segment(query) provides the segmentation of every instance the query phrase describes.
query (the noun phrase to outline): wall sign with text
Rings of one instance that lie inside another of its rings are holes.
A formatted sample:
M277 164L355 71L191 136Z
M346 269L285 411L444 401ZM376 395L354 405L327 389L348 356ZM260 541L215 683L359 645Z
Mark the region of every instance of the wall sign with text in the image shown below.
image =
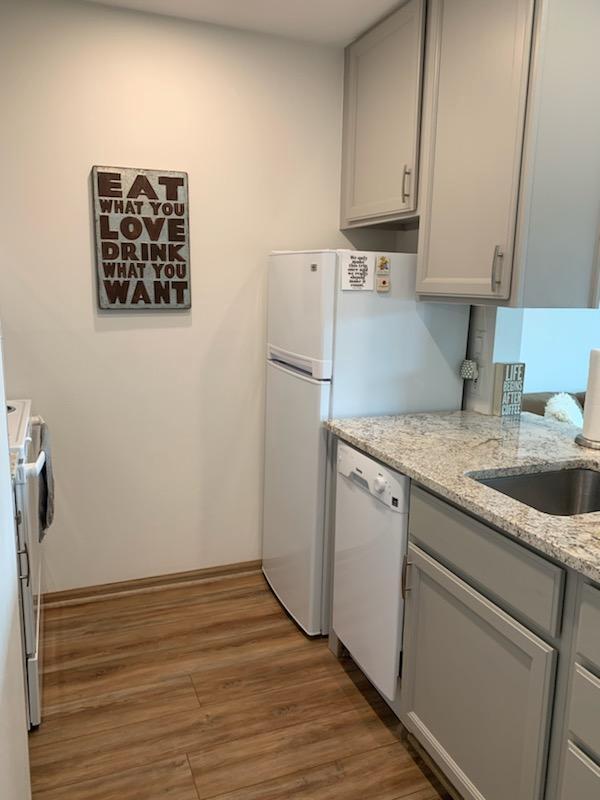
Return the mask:
M374 274L375 256L369 253L349 252L343 252L341 259L341 288L345 291L372 291L374 287Z
M137 310L148 309L171 310L190 309L191 303L187 173L181 172L94 166L92 171L98 289L98 305L100 309L117 310Z
M492 414L499 416L515 416L521 413L522 408L525 368L525 363L518 362L514 363L494 363L493 407Z

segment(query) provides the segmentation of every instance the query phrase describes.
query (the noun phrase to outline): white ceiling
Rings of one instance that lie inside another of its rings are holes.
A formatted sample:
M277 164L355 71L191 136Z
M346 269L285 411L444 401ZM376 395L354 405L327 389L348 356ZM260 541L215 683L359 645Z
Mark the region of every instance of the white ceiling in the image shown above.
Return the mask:
M345 45L400 4L398 0L87 0L106 5L148 12L254 31L262 32L329 45Z

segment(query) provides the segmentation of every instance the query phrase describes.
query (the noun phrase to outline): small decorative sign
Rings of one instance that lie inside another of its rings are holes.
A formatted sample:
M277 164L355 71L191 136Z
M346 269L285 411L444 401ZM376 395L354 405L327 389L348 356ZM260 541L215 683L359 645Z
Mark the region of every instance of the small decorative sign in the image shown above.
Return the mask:
M387 293L391 290L390 275L390 266L391 266L389 257L385 255L377 255L375 264L376 282L376 291L379 293Z
M512 416L521 414L525 368L525 363L495 363L494 368L493 414L501 416Z
M341 290L370 291L374 289L374 254L355 252L343 252L341 258Z
M92 171L98 293L98 305L101 310L129 310L152 309L169 310L190 309L191 303L187 173L181 172L94 166Z

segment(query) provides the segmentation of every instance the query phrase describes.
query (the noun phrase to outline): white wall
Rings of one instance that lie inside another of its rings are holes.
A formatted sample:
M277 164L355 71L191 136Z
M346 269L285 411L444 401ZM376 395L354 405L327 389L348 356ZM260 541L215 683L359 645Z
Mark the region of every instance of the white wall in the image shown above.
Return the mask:
M2 355L0 349L0 799L5 800L27 800L30 796L29 768L22 653L16 560L16 545L10 472L2 363Z
M487 306L472 308L468 350L469 357L477 360L480 366L480 380L475 384L466 385L465 408L490 415L493 403L493 363L521 361L526 363L524 392L562 391L577 392L586 390L590 349L600 348L600 310L585 309L516 309Z
M0 20L0 57L2 125L0 157L3 188L0 201L0 310L5 326L8 394L34 397L35 410L48 418L53 435L58 497L56 523L48 538L50 590L190 569L259 558L262 496L263 380L265 262L269 249L348 245L337 229L339 183L342 51L79 2L4 0ZM100 314L96 311L88 184L92 164L184 170L189 173L192 282L192 313Z
M523 325L521 339L520 359L526 363L525 391L529 392L548 391L579 391L586 390L590 349L600 348L600 311L588 309L524 309L523 314Z
M493 342L493 361L497 363L508 362L518 362L521 358L525 309L499 307L496 311L496 321L495 336Z

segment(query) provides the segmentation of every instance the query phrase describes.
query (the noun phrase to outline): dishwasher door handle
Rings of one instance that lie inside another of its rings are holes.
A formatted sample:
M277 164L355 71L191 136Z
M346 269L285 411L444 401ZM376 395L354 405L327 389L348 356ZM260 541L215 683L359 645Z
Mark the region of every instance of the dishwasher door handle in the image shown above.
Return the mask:
M408 561L408 556L406 553L403 558L401 576L401 590L402 600L406 599L406 594L412 589L407 585L408 575L408 569L412 564L412 562Z
M370 493L370 487L368 481L361 475L357 471L353 470L347 475L344 476L355 483L366 491Z

